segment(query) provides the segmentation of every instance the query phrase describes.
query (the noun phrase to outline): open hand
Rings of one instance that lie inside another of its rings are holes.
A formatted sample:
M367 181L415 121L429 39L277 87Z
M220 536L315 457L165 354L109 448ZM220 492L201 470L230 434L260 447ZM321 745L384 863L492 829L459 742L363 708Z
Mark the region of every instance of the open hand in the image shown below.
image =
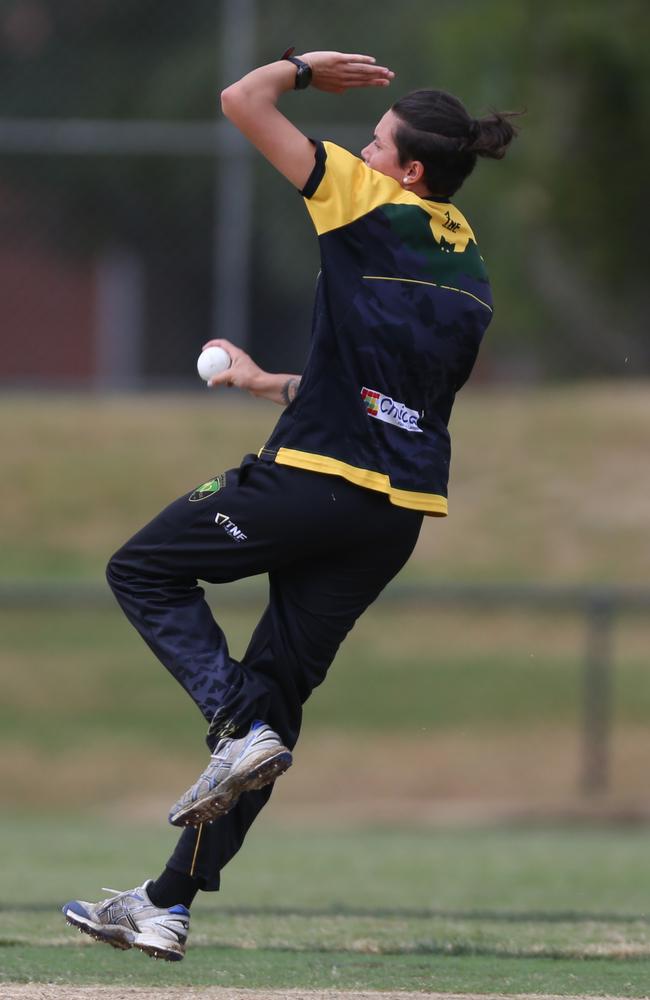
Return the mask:
M311 85L317 89L332 93L342 93L349 88L357 87L384 87L389 85L395 75L393 71L384 66L377 66L375 58L367 55L343 53L332 51L318 51L307 53L298 57L310 66L312 73Z

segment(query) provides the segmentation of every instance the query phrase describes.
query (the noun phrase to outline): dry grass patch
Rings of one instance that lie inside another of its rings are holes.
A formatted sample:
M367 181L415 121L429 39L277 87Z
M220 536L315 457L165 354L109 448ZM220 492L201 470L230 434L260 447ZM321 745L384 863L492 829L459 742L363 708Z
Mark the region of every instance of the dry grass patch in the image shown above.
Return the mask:
M159 987L152 990L140 988L90 986L80 987L8 983L3 985L3 1000L70 1000L72 995L79 1000L421 1000L424 996L434 1000L512 1000L512 995L496 994L448 993L387 991L368 991L310 990L294 989L272 990L259 989L255 990L208 987L197 989L189 987ZM561 996L537 994L516 994L518 1000L618 1000L614 997Z
M408 737L392 734L359 738L334 732L303 737L292 769L277 783L269 813L279 822L305 823L319 827L368 823L446 825L482 823L498 820L524 821L554 817L569 819L644 819L650 814L650 802L638 798L647 771L648 732L642 727L623 731L616 740L610 793L593 798L579 795L580 744L576 732L539 730L514 735L495 732L475 734L454 732ZM102 741L94 745L55 752L19 743L5 745L0 760L0 785L5 803L19 807L94 809L138 821L164 820L172 800L194 778L204 761L199 747L195 755L117 745L108 750Z
M411 569L444 579L529 578L551 580L608 579L645 584L650 556L650 465L647 461L650 396L644 383L620 383L528 388L467 389L461 394L452 423L454 451L449 520L427 519ZM224 468L237 464L244 453L257 450L267 437L279 413L274 404L209 394L201 395L49 398L13 396L0 405L0 437L4 470L2 543L24 552L15 564L37 574L39 563L60 556L78 567L99 570L112 550L170 500Z

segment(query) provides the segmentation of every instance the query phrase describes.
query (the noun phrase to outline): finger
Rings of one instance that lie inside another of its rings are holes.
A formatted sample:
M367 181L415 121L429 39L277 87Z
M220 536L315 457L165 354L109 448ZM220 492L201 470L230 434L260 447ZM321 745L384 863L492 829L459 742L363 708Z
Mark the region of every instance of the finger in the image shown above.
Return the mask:
M358 89L374 87L385 88L390 86L391 81L386 79L379 80L366 80L347 83L345 89Z
M349 61L359 63L364 63L375 64L376 60L375 57L360 54L356 54L342 53L342 59L347 62Z
M381 77L379 78L367 78L357 78L346 81L345 86L349 88L376 87L385 87L390 85L392 81L392 78Z
M232 378L230 369L227 370L212 377L207 383L209 387L216 387L224 385L227 386L232 384Z
M226 339L224 338L216 338L210 340L203 345L202 350L204 350L209 347L216 346L221 347L226 350L230 353L233 349L237 350L236 346Z
M373 68L373 72L356 71L350 71L344 75L344 79L350 79L366 81L377 79L383 79L390 80L394 79L395 75L392 71L388 70L377 71Z
M344 69L345 72L353 72L359 75L370 76L376 75L381 76L394 76L394 73L389 67L355 63L352 63L347 65Z

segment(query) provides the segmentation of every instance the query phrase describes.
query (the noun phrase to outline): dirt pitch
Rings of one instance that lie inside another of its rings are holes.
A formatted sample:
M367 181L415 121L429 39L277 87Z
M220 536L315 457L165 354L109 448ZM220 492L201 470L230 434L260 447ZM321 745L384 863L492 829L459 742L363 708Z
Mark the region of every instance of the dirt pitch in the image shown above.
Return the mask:
M424 997L435 1000L513 1000L513 995L481 994L454 994L411 992L304 990L252 990L220 987L210 988L175 987L148 989L133 987L116 987L94 986L72 987L68 985L57 986L44 984L2 984L2 1000L69 1000L73 997L77 1000L200 1000L276 1000L420 1000ZM612 997L578 997L516 994L517 1000L618 1000Z

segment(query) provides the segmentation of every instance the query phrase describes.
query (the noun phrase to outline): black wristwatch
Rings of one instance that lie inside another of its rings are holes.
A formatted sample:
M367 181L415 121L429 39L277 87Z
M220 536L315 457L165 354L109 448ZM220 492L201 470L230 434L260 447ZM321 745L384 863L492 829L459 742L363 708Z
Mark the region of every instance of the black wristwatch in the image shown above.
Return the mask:
M296 75L294 87L295 90L301 90L305 89L310 85L312 78L312 69L307 63L292 55L296 47L292 46L283 53L282 59L292 62L296 67Z

